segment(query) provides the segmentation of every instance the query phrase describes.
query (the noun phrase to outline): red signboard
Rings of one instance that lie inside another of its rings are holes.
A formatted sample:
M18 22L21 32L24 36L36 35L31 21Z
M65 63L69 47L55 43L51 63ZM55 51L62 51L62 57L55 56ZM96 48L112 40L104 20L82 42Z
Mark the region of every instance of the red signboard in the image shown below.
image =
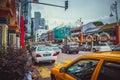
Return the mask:
M21 32L20 43L22 48L24 48L25 44L24 42L25 38L25 33L24 30L25 32L24 28L25 30L24 22L24 18L25 17L21 16Z

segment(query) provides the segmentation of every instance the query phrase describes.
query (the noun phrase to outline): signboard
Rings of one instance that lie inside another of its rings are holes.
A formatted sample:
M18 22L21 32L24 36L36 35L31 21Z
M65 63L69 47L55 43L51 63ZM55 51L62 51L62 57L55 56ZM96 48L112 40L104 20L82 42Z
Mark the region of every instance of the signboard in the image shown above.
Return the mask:
M93 37L90 35L89 34L86 38L87 43L88 42L92 42L93 41Z
M101 33L100 36L100 38L102 42L106 42L110 40L110 37L108 33Z
M0 25L0 51L2 47L2 27Z

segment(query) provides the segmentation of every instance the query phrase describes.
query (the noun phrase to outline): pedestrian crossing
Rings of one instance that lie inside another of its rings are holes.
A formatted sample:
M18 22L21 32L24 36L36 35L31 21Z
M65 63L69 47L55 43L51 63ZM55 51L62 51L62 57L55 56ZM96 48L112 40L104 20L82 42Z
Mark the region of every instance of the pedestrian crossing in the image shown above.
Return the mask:
M52 71L48 68L46 67L48 66L36 66L36 70L37 69L39 73L42 78L49 78L50 76L50 71ZM53 65L53 67L60 66L64 64L56 61ZM70 62L70 60L63 60L64 63L66 63Z

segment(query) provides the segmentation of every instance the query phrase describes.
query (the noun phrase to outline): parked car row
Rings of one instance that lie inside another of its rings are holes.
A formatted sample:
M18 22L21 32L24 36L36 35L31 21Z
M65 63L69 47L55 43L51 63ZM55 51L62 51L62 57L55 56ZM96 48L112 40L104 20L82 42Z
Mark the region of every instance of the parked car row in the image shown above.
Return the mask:
M76 42L70 42L68 43L62 46L64 47L61 48L63 53L69 53L67 54L74 53L79 53L79 44Z
M116 45L111 45L107 43L100 43L97 45L92 45L94 46L90 45L84 44L80 46L79 45L77 42L70 42L68 43L63 45L62 49L61 47L63 53L69 53L67 54L74 53L79 53L79 51L88 51L99 52L108 51L112 51L112 50L115 46Z
M116 45L111 45L107 43L100 43L97 45L93 45L93 46L85 44L84 44L78 48L82 51L88 51L99 52L108 51L112 51L112 50L115 46Z

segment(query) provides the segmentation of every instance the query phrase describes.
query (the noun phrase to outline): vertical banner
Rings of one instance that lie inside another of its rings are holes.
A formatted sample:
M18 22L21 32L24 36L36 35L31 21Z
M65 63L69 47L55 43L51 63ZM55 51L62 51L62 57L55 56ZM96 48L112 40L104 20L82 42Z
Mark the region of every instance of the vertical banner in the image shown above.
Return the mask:
M79 36L80 45L82 45L83 41L83 33L81 32Z
M21 28L21 32L20 43L21 47L24 48L25 46L24 40L25 38L25 31L24 33L25 29L24 31L25 27L24 22L24 18L25 17L21 16L21 25L20 23Z

